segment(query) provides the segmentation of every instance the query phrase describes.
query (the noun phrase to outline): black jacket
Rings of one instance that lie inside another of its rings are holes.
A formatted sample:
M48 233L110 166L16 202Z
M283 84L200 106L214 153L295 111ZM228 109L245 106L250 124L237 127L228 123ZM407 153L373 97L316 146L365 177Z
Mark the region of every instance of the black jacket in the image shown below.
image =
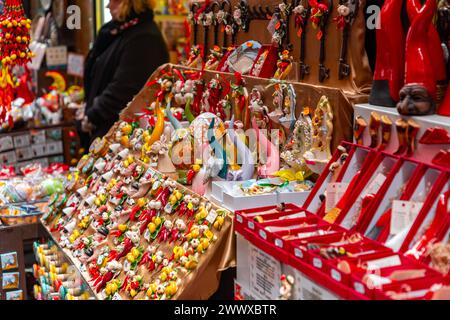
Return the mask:
M86 114L90 122L97 127L90 138L91 142L94 138L104 136L118 119L121 111L143 87L150 76L159 66L169 61L169 56L165 42L158 28L153 19L153 12L149 11L138 16L138 24L117 33L111 33L111 30L119 30L117 23L111 22L103 26L95 43L86 60L84 83L86 96Z

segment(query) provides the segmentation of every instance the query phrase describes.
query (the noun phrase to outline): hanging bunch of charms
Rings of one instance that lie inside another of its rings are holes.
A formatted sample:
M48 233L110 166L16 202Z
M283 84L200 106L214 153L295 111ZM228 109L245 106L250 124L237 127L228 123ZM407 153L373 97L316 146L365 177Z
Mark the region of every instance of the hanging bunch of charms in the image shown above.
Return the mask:
M11 109L11 103L13 99L15 84L12 73L15 66L22 66L29 62L32 57L32 53L29 48L30 38L31 21L26 18L21 0L5 0L3 13L0 17L0 59L1 63L0 84L0 124L4 125L7 120L9 128L13 127L13 119L10 113Z

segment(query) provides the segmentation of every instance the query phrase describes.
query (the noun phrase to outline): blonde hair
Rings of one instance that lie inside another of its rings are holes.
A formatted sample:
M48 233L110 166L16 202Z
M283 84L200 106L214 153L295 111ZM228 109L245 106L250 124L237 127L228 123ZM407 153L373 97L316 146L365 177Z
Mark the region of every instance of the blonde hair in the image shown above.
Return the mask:
M122 0L121 4L120 5L120 10L118 18L118 20L122 22L126 20L130 15L133 10L136 14L140 14L144 12L149 9L153 9L156 5L156 0Z

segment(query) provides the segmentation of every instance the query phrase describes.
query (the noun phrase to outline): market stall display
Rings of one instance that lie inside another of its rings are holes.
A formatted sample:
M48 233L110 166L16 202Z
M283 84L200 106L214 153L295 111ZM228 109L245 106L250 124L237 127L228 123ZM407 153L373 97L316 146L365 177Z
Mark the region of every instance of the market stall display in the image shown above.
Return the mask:
M244 300L450 300L450 168L450 97L449 86L449 0L386 0L379 9L379 21L369 14L374 7L365 1L345 0L277 0L157 1L155 21L163 31L174 64L161 65L126 106L106 136L95 139L88 150L79 149L74 120L83 118L84 90L79 77L73 84L58 63L58 46L64 25L63 4L46 6L56 14L38 18L32 46L42 60L47 49L46 70L26 63L33 55L29 50L27 37L30 21L25 18L20 1L5 0L6 11L0 18L1 68L0 119L5 117L0 130L0 206L0 298L9 300L24 299L31 295L36 300L160 300L209 299L218 289L224 270L236 268L234 299ZM25 243L34 244L33 292L25 292ZM35 91L35 75L52 82L44 92ZM89 117L81 125L83 131L89 131ZM119 81L125 90L128 79L124 75ZM50 165L64 161L72 166Z

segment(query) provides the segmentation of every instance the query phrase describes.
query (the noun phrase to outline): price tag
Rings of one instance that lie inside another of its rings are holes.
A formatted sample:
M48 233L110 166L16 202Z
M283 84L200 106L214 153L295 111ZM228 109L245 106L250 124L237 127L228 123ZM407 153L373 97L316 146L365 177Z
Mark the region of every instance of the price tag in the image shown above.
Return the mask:
M150 232L147 228L144 234L144 239L146 239L149 243L150 241L150 235L151 237Z
M393 200L392 212L390 230L391 235L395 235L402 231L408 224L408 219L409 213L411 209L411 202L405 201Z
M348 183L331 183L327 186L326 193L326 212L328 212L335 208L337 204L342 197L346 191L348 187Z
M283 241L279 239L275 239L275 245L278 247L283 248Z
M354 287L356 291L362 294L366 293L365 292L364 286L361 283L357 282L355 284L354 282Z
M171 203L167 203L164 209L165 212L169 214L172 213L173 207Z
M297 248L295 248L294 253L296 257L302 258L304 257L303 254L302 250L301 250Z
M260 237L264 239L265 240L267 239L267 235L265 231L263 230L259 230L259 233Z
M236 215L236 218L237 222L242 223L243 221L243 220L242 216L238 215Z
M322 267L322 261L318 258L314 258L313 261L314 268L315 267L319 269L323 268Z
M213 224L215 221L218 215L216 211L215 210L211 210L206 218L207 221L211 224Z
M116 292L113 296L112 299L113 300L123 300L120 295Z
M254 230L255 227L253 222L251 221L248 222L248 227L252 230Z
M390 231L391 235L396 235L414 222L417 216L422 209L423 203L419 202L403 201L397 200L393 200L392 213Z
M339 282L341 282L341 273L334 269L332 269L331 272L331 277L335 280Z
M272 18L269 23L267 27L267 29L272 36L276 31L277 29L277 25L281 22L280 21L276 15L273 15Z
M48 67L52 67L63 66L67 64L67 47L65 46L59 46L55 47L51 47L47 48L46 53L46 59L47 65Z
M75 76L82 77L84 76L84 56L80 54L73 53L69 53L68 55L67 62L67 74Z

